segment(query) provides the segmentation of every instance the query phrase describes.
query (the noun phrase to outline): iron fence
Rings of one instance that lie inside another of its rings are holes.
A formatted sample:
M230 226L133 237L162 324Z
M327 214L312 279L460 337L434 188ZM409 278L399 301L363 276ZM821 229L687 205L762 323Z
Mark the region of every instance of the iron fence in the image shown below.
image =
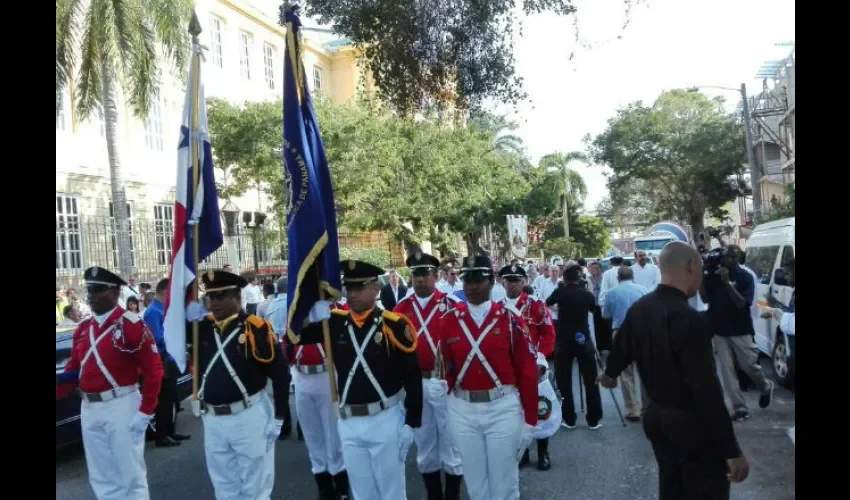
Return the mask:
M115 221L110 217L74 215L58 215L56 221L56 285L63 287L80 287L84 270L95 265L114 270L119 269ZM225 244L199 265L200 269L221 268L228 263L241 272L256 272L262 278L270 278L287 273L287 246L285 233L276 228L251 229L239 227L235 236L225 238ZM154 283L168 275L174 233L173 222L167 219L134 219L130 221L131 268L138 281ZM388 234L379 232L351 232L343 230L339 235L340 247L345 248L369 248L387 252L393 266L404 266L404 250L402 245Z

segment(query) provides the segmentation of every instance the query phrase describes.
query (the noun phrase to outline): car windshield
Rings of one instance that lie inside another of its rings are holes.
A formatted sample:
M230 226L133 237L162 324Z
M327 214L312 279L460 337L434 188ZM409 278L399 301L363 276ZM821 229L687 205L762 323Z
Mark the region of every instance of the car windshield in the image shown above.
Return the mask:
M673 240L669 238L664 239L650 240L639 241L635 241L635 250L642 250L646 251L651 250L662 250L664 246Z

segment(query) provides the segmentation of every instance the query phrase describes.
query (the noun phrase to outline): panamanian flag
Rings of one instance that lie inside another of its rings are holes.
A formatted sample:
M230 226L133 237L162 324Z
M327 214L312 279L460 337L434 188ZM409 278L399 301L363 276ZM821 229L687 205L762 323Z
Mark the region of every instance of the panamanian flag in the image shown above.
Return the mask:
M200 47L194 46L195 54L190 68L178 149L176 196L174 208L174 234L170 267L169 286L165 307L164 332L167 353L171 355L182 373L186 368L186 312L187 288L197 275L194 263L204 260L223 244L223 238L206 113L204 87L201 77ZM193 199L193 183L194 177L192 159L193 136L198 138L198 163L200 167L196 194ZM197 104L197 129L192 130L193 116L192 83L196 72L198 81ZM196 259L194 253L193 228L197 225L199 229L199 252Z

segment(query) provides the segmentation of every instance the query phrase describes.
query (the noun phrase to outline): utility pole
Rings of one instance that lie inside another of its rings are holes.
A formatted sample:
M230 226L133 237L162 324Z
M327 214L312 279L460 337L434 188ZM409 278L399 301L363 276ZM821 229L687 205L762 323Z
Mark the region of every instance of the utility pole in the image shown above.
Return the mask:
M566 166L564 166L563 170L565 177L565 189L564 193L563 214L563 221L565 237L569 242L569 209L568 205L570 188L569 183L569 172Z
M746 88L746 84L742 82L740 91L742 96L743 116L743 120L745 128L746 144L746 148L753 194L753 200L754 222L758 221L761 215L762 201L760 188L761 172L760 167L756 165L754 151L750 118L750 112ZM746 219L746 211L744 215Z

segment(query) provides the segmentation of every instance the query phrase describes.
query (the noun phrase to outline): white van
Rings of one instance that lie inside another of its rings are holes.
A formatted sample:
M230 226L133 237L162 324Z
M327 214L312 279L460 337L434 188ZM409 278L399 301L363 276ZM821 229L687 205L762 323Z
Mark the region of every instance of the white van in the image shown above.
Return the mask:
M782 266L795 257L795 216L762 224L755 228L747 242L746 253L746 266L753 270L759 279L756 284L754 303L751 309L755 334L755 341L759 350L771 358L778 381L784 385L793 385L795 364L794 359L795 339L793 335L787 335L779 329L778 324L774 319L761 319L757 302L771 296L786 306L790 304L793 289L785 282Z

